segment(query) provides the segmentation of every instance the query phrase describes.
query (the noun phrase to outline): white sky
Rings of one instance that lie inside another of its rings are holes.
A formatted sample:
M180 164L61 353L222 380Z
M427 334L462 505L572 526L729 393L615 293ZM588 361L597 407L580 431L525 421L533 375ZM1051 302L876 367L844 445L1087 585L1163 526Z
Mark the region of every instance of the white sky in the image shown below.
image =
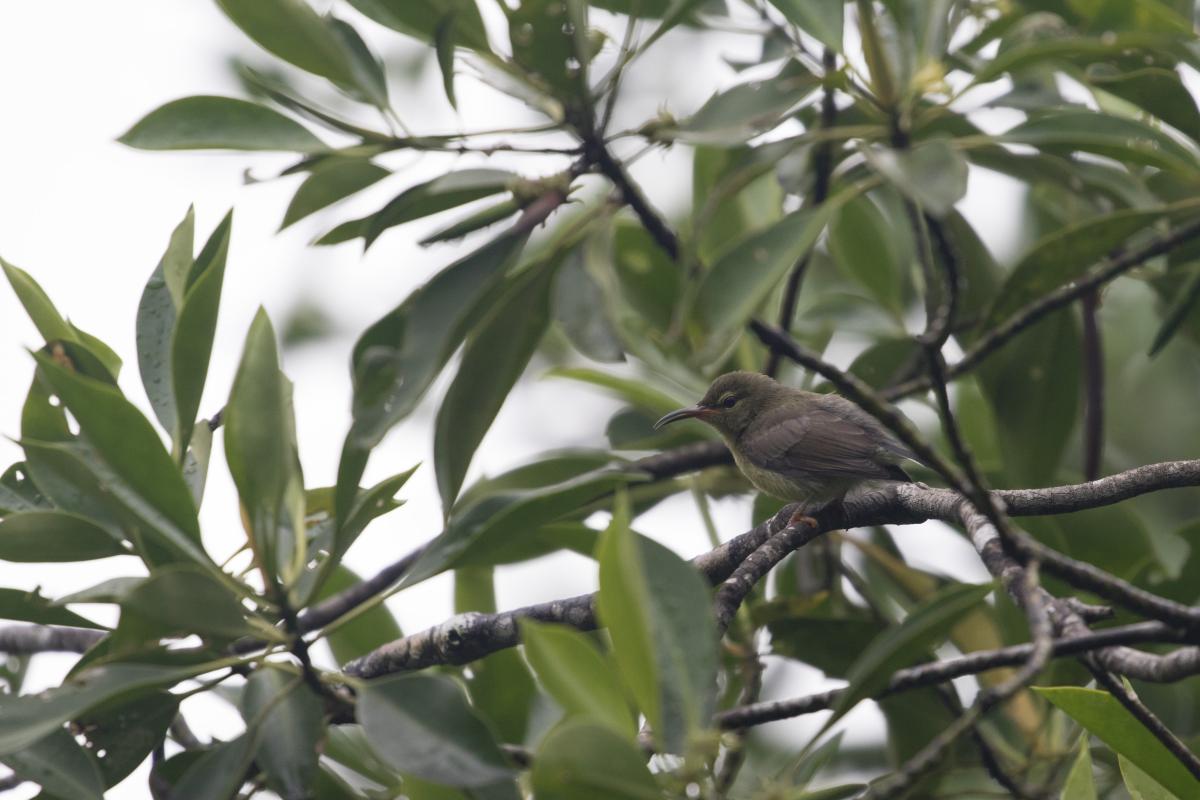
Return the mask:
M306 242L356 211L371 211L402 188L448 167L453 162L399 157L408 168L359 202L274 234L298 178L246 186L243 170L264 178L288 163L288 157L184 153L144 153L123 147L113 140L145 113L171 99L193 94L238 94L225 60L230 54L261 55L210 3L187 0L123 0L119 3L43 2L0 5L0 107L5 110L0 146L0 255L34 275L64 315L113 346L126 360L120 384L134 402L148 409L137 373L133 321L140 294L175 224L194 202L200 243L229 207L235 207L234 231L216 344L202 412L209 415L223 404L249 321L261 303L278 323L299 300L314 300L339 323L339 336L286 353L285 368L294 382L301 453L309 486L330 485L348 420L350 347L358 333L449 259L454 247L426 252L415 246L419 225L385 235L364 258L356 245L315 249ZM600 444L612 402L561 381L526 381L511 397L475 462L473 475L513 467L532 453L556 447ZM410 503L368 530L347 561L368 575L439 531L441 517L431 466L431 420L428 403L375 451L367 480L426 462L402 493ZM436 89L438 77L430 70L416 99L393 88L393 102L404 120L421 132L492 127L502 120L532 121L520 108L470 80L459 81L460 103L474 118L457 118ZM630 124L649 117L664 103L678 113L692 109L716 87L695 76L695 65L718 55L708 40L692 40L686 66L666 56L648 60L621 104ZM26 349L42 344L7 285L2 285L0 303L0 435L18 436L20 407L33 369ZM499 604L507 608L593 589L595 566L578 556L559 556L503 570L498 581ZM53 597L122 574L137 574L137 564L126 558L76 565L0 564L0 586L35 588ZM219 559L237 547L241 532L231 483L220 450L214 453L202 518L206 541ZM687 556L706 549L706 537L690 502L681 498L647 515L638 525ZM450 583L441 577L407 591L390 602L405 629L416 630L440 621L450 613ZM676 206L688 197L686 153L642 158L635 170L661 208ZM974 174L966 208L977 219L993 218L999 184ZM233 713L219 704L207 704L189 718L201 734L230 733ZM749 507L733 500L716 504L718 526L725 539L746 529ZM72 659L45 655L35 661L30 687L56 684ZM361 31L388 53L403 51L396 38L365 22ZM145 777L139 770L112 797L144 797ZM8 439L0 439L0 467L20 459L20 449ZM932 529L919 531L949 548L962 543ZM998 239L1008 233L991 224L984 232ZM552 161L531 174L558 168ZM811 720L790 725L811 730ZM968 553L952 560L969 565ZM712 79L729 81L728 70Z

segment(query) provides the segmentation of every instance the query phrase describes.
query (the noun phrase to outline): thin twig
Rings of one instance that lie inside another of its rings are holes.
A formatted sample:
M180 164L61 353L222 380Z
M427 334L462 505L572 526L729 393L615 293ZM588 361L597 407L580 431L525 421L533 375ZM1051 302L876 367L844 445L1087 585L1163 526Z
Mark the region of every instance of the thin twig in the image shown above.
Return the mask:
M1099 476L1104 445L1104 377L1103 346L1098 321L1098 292L1093 290L1083 295L1081 302L1083 321L1083 336L1082 341L1084 384L1084 421L1083 425L1084 453L1084 476L1086 480L1093 480Z
M628 174L621 162L612 155L606 143L597 136L590 136L585 141L585 157L605 175L618 191L622 199L636 215L643 226L654 240L674 262L679 263L680 247L678 239L661 215L654 209L639 187Z

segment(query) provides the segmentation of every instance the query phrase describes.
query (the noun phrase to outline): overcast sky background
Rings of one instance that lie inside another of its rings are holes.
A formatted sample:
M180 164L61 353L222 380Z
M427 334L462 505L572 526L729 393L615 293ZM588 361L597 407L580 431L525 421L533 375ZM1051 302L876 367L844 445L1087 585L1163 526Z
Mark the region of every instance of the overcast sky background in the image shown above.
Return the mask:
M219 326L202 412L210 415L224 402L251 316L262 304L278 325L301 303L315 303L334 320L337 335L285 352L285 369L293 381L302 460L308 486L331 485L348 420L350 348L359 332L452 258L454 246L426 251L414 243L445 218L388 232L364 257L357 244L311 249L307 241L355 213L373 210L402 188L467 162L400 155L388 165L407 167L372 192L276 235L279 221L300 178L247 184L243 173L266 179L290 162L286 156L200 153L148 153L127 149L114 140L144 114L167 101L192 94L240 94L227 62L232 55L272 63L209 3L192 0L126 0L116 3L43 2L0 5L0 106L6 114L0 138L0 256L30 272L71 321L108 342L126 360L120 383L131 400L148 410L136 365L133 319L143 286L188 204L195 204L198 245L231 206L235 217ZM614 402L561 380L526 380L512 395L476 458L472 476L511 468L533 453L558 447L599 445ZM368 575L439 532L441 515L431 464L431 419L429 402L375 450L366 481L425 463L401 494L409 503L369 529L348 556L349 566ZM626 83L619 114L632 125L664 106L684 115L734 76L717 58L746 47L748 41L681 34L665 41ZM533 122L529 112L471 79L459 80L459 116L446 104L433 69L425 71L417 85L393 82L393 105L418 133ZM0 432L14 439L33 364L26 350L42 343L6 283L0 289ZM501 570L497 584L502 609L594 589L595 564L578 556L560 555ZM75 565L0 564L0 584L59 596L115 576L139 574L138 563L126 558ZM206 542L218 560L237 548L242 538L235 497L218 438L201 515ZM679 209L690 195L688 155L682 149L643 157L633 170L661 209ZM637 526L688 557L707 549L705 533L690 501L681 496L646 515ZM964 542L931 526L905 530L900 542L919 564L984 577ZM995 248L1012 232L998 212L1013 195L1005 180L973 172L963 209ZM414 631L443 620L451 611L451 583L445 575L406 591L389 602L404 629ZM241 722L227 705L196 699L184 707L200 735L233 736ZM392 62L411 60L422 48L355 16L341 3L341 12ZM748 502L729 500L716 503L717 524L724 539L747 529ZM57 684L74 658L43 655L34 661L29 689ZM852 736L877 736L880 716L867 703L851 716ZM785 677L790 692L817 688L820 674L794 666ZM111 797L145 797L145 770L138 770ZM770 726L768 736L811 731L821 717ZM0 439L0 467L20 459L20 450L9 438ZM561 168L562 162L517 163L535 176ZM103 621L112 621L111 610L98 607L78 609ZM36 794L28 784L17 797ZM444 379L429 396L439 398Z

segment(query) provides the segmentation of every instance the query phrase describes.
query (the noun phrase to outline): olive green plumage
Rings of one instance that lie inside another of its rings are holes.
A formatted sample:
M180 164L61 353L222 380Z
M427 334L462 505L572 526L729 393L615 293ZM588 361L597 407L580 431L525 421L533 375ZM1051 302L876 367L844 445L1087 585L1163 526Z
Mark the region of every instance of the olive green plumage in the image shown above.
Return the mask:
M858 483L875 480L911 481L899 464L906 459L916 460L914 454L870 415L838 394L819 394L785 386L763 374L732 371L717 378L697 405L671 412L657 422L655 428L684 418L696 418L716 428L728 445L740 470L759 490L788 502L801 502L814 509L840 498Z

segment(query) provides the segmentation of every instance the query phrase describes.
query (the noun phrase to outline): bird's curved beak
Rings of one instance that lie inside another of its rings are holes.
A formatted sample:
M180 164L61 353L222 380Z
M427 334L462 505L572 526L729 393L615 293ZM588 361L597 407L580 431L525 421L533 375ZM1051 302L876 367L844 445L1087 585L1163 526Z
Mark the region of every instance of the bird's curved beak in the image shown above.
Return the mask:
M699 405L694 405L673 411L665 415L655 422L653 426L656 430L668 424L682 419L702 417L709 415L713 410Z

